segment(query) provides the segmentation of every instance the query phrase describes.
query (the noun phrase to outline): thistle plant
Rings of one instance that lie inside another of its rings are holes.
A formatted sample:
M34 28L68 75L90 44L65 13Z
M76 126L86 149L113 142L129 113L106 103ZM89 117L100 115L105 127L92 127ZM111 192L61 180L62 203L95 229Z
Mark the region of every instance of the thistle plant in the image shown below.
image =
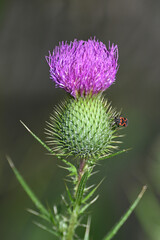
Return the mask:
M91 218L89 215L87 223L84 224L84 220L83 216L87 215L86 210L96 201L98 197L95 193L101 182L95 185L88 186L88 179L93 175L95 167L100 161L128 151L126 149L117 151L120 140L120 129L117 125L116 119L120 118L120 113L113 109L110 102L105 99L103 92L115 82L116 74L118 70L118 49L117 45L111 44L108 48L101 42L94 38L87 41L82 41L75 40L69 43L65 42L60 43L46 58L48 64L50 69L50 77L57 87L63 88L68 94L66 99L54 109L47 122L45 131L46 135L46 140L45 142L40 139L22 122L24 126L31 134L51 154L57 157L63 166L69 173L67 176L72 184L70 189L67 182L65 182L67 197L62 196L63 204L63 210L59 211L55 205L49 209L43 206L42 204L34 194L15 167L10 159L8 159L13 170L22 186L37 207L38 211L32 210L28 210L32 213L46 221L47 224L35 223L40 227L55 235L55 239L67 240L78 239L89 240ZM134 203L131 206L127 212L115 226L102 240L112 239L122 225L126 220L138 203L142 196L146 187L144 187ZM84 236L78 236L76 231L79 226L85 227Z

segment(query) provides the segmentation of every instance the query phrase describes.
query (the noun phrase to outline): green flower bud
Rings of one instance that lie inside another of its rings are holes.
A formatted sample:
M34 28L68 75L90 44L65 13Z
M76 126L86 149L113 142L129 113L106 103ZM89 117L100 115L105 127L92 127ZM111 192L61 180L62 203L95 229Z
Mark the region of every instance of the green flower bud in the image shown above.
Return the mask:
M61 155L71 155L78 158L83 159L95 159L99 157L103 156L109 153L111 149L117 147L113 144L115 143L114 138L117 137L116 133L116 129L114 124L114 120L117 114L111 107L105 99L100 95L89 95L85 97L77 97L76 99L71 97L64 102L60 105L55 108L53 115L51 115L47 130L48 143L52 149Z

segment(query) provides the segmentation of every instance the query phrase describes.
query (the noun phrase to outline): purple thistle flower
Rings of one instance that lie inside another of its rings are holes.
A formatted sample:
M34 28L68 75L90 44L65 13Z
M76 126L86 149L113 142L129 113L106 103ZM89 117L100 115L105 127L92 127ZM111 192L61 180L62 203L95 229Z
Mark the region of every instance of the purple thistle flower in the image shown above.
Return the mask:
M77 94L84 95L88 95L89 93L96 94L101 91L105 91L115 80L116 75L118 68L118 49L117 45L112 44L110 47L110 42L108 50L105 45L94 38L87 41L79 40L81 41L75 40L69 43L65 42L59 43L59 46L55 47L52 54L49 51L49 56L46 56L46 59L49 65L50 69L50 78L55 82L57 87L63 88L73 96L76 97Z

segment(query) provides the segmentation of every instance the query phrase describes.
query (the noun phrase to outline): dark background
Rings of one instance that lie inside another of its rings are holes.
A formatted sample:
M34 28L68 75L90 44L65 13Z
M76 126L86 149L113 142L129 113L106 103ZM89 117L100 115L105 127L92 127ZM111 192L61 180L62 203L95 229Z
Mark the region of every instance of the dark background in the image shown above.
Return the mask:
M160 66L160 1L138 0L65 0L28 1L22 0L0 0L0 7L0 238L4 240L16 240L55 239L52 235L38 228L31 222L37 219L25 211L27 207L34 208L32 203L17 181L6 160L6 153L11 157L16 166L34 191L43 202L52 205L59 202L61 193L65 191L64 182L66 172L57 166L59 161L46 154L46 152L24 128L20 123L20 119L24 121L40 138L45 139L44 128L54 106L65 98L65 92L60 89L55 89L54 85L49 78L49 68L44 57L62 40L72 41L74 38L86 40L95 36L107 45L109 40L119 46L119 61L120 67L117 75L116 84L112 85L106 92L106 96L118 110L122 109L122 114L129 119L129 126L123 130L124 135L122 148L132 147L132 150L127 153L102 162L96 169L100 171L91 181L96 184L105 176L105 180L98 190L99 199L90 209L92 213L91 239L100 240L120 218L137 195L144 184L148 184L148 190L135 212L121 229L114 239L122 240L160 240L160 122L159 106L160 102Z

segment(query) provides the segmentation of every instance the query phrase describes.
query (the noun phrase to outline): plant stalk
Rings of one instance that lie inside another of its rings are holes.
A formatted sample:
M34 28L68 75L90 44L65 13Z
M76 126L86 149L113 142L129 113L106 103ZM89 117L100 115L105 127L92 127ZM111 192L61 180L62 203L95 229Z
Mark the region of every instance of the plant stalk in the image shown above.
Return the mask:
M86 164L86 160L84 159L83 158L80 162L79 170L78 177L78 185L80 181L82 176L83 176L84 172L85 164Z
M68 229L67 233L66 238L65 240L72 240L74 235L78 220L79 213L80 207L79 202L78 204L75 198L75 205L73 206L73 210L70 216L69 226ZM74 195L76 196L76 193L82 177L85 172L85 170L86 160L84 159L83 158L80 162L80 164L78 172L78 179L77 183L75 187L75 191Z
M75 229L77 225L77 223L79 212L79 207L77 204L73 210L71 214L69 225L67 234L66 239L67 240L72 240L74 235Z

